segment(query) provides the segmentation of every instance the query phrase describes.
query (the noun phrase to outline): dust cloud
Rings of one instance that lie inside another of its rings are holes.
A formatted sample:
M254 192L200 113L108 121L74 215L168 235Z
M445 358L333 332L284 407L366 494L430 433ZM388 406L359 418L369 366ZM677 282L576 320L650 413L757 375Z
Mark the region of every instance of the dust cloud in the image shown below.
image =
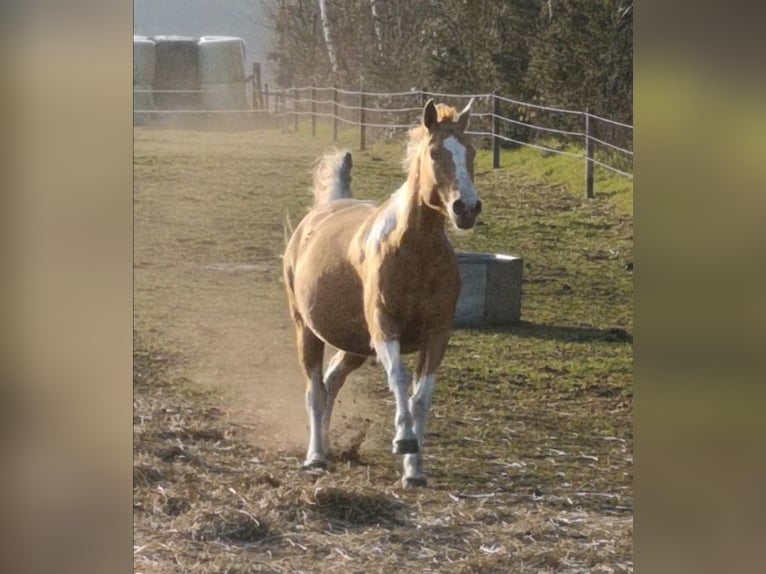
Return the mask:
M250 442L259 447L276 451L286 451L297 457L302 457L308 442L308 420L305 408L305 378L298 362L293 325L288 315L286 300L280 301L276 293L266 298L248 297L236 289L207 294L216 300L205 301L202 288L193 310L185 306L177 320L164 324L162 339L173 341L184 357L181 375L196 385L217 389L223 397L220 406L230 421L243 427ZM384 377L378 368L366 366L351 374L340 394L334 411L331 438L335 451L350 443L361 444L372 412L379 409L357 384L360 379L372 378L384 385ZM250 269L236 273L245 277L254 275L258 271ZM326 363L336 350L328 346L325 351ZM208 272L214 274L231 275L214 266Z

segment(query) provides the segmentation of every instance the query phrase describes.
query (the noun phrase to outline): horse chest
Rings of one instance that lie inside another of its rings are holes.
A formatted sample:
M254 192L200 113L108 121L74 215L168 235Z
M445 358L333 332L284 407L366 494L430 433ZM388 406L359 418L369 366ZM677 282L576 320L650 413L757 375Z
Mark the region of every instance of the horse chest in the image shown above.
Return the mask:
M406 299L410 298L420 300L428 298L438 293L440 283L451 274L450 266L444 264L438 265L431 261L422 261L412 260L399 262L390 265L381 267L379 281L380 290L383 295L396 295Z
M458 268L451 251L431 251L429 256L422 253L405 254L395 254L382 262L378 271L376 284L378 304L383 307L394 317L405 323L421 324L426 323L441 323L451 321L459 293L460 283Z

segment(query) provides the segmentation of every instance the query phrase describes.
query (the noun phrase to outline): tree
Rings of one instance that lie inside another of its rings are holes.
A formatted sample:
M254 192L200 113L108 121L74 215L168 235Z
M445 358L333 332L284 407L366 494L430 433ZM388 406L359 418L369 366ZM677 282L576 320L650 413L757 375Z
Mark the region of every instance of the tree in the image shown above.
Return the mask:
M271 0L274 8L271 12L275 33L275 48L271 55L280 86L316 83L357 87L363 82L366 89L398 91L425 86L434 91L485 93L494 91L522 100L579 110L589 108L595 113L627 121L632 119L632 4L631 0L350 0ZM534 120L534 109L509 106L504 112L522 120ZM514 128L516 137L529 137L525 131ZM560 120L574 123L581 121L573 115Z
M334 42L333 41L332 27L328 16L326 0L318 0L323 32L327 50L327 53L334 73L337 73L338 69Z
M552 18L545 18L537 41L533 42L531 50L532 54L528 77L532 89L543 103L581 110L589 108L595 113L626 119L632 115L632 3L609 0L561 0L556 3Z

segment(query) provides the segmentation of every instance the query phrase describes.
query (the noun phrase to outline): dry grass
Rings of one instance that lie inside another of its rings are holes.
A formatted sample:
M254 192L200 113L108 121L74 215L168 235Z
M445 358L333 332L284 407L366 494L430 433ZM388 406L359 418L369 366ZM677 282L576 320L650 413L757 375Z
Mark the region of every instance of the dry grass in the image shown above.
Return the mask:
M632 280L624 265L632 259L632 220L607 201L584 201L560 185L540 184L517 173L482 171L476 178L485 207L484 225L454 240L463 249L511 252L524 256L526 261L522 326L495 332L463 331L455 333L438 380L426 441L427 490L403 490L399 485L400 459L388 453L393 406L379 367L363 366L344 389L333 431L337 448L330 474L299 471L306 433L301 380L278 275L286 214L295 223L308 203L309 166L324 146L278 132L216 133L136 130L136 339L134 363L134 485L135 571L140 572L632 572ZM361 196L380 198L397 187L401 146L388 145L355 156L354 187Z
M141 351L136 356L134 496L136 540L135 570L146 572L332 572L394 572L406 569L425 572L547 571L554 572L631 571L631 498L624 485L606 491L559 492L542 477L524 478L547 460L560 459L561 468L572 471L595 462L575 453L543 452L530 459L490 459L473 471L473 461L462 467L459 459L465 449L458 448L449 479L423 491L401 491L390 471L364 460L336 464L333 473L307 473L298 469L298 453L264 449L245 440L242 427L224 422L218 409L206 405L215 401L206 391L183 390L161 383L167 363ZM613 457L627 446L619 440L615 448L606 440L599 451Z

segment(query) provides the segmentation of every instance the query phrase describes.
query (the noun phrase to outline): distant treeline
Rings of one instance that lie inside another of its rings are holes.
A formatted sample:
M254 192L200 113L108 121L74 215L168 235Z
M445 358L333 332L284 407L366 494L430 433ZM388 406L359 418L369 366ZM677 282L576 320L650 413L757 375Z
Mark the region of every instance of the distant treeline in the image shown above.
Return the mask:
M268 56L277 82L282 87L332 84L348 88L363 86L365 90L395 91L426 87L431 91L474 93L494 92L525 101L590 112L632 124L633 1L617 0L270 0L270 18L274 31L274 46Z

